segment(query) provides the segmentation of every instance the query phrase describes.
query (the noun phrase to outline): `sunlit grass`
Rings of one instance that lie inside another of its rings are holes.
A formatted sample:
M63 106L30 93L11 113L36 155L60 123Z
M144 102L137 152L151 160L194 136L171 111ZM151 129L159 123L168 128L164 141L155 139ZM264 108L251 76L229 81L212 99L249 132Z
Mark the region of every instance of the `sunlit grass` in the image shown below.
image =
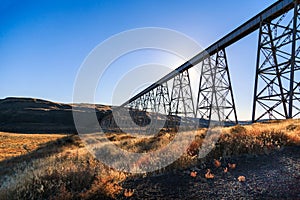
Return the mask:
M92 199L96 198L100 199L113 197L122 191L122 187L118 184L126 178L125 174L114 170L104 165L93 157L84 147L80 141L78 136L54 135L33 134L35 135L17 134L1 133L1 136L5 136L6 140L2 147L3 149L4 144L10 147L15 145L16 149L22 149L22 145L27 145L30 150L25 153L16 154L6 153L6 159L0 160L0 168L2 172L0 175L0 199L79 199Z
M0 152L0 199L63 199L96 199L115 198L119 195L129 196L134 195L134 188L122 188L122 182L129 176L134 176L131 174L120 172L110 168L94 158L86 149L78 136L59 134L18 134L6 133L0 132ZM208 138L206 129L200 129L196 131L189 131L181 134L193 135L193 140L182 156L170 165L160 170L146 174L150 176L156 173L163 173L170 170L188 168L195 166L201 162L210 162L214 164L216 168L221 165L218 160L220 157L229 158L232 156L244 154L251 155L267 154L290 145L300 145L300 120L285 120L283 121L273 121L266 123L256 123L252 125L228 127L222 129L221 134L217 136L213 135ZM121 148L133 152L149 152L157 150L170 143L175 138L175 133L164 131L151 138L139 138L133 137L128 134L109 133L105 136L111 141ZM206 140L213 140L217 139L212 149L204 159L198 159L199 148L205 148L202 143ZM225 163L227 167L223 169L219 167L222 172L226 173L236 167L235 163ZM207 175L203 174L207 179L211 179L215 178L214 174L208 170ZM195 173L190 173L192 177L199 176ZM151 161L151 157L146 159ZM245 181L242 177L240 181Z
M62 138L67 136L63 134L16 134L10 133L0 132L0 161L10 158L26 154L35 150L36 150L44 144L51 141L54 141Z

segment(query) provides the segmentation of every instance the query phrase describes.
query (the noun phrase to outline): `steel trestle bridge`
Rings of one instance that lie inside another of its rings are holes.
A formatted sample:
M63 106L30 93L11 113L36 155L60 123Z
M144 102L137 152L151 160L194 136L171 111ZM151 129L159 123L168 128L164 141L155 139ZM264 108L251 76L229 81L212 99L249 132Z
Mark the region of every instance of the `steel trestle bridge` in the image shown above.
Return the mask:
M300 17L299 12L300 8L299 4L300 0L280 0L270 6L189 60L139 93L134 96L119 107L129 109L132 111L141 111L151 113L158 113L165 116L176 116L211 120L214 111L213 106L217 106L218 111L221 111L222 116L218 116L220 120L238 123L233 91L233 87L231 83L226 52L227 47L255 31L258 30L258 41L256 67L252 113L252 122L264 119L285 119L298 117L300 113L300 59L299 55L300 49L299 43L300 35ZM193 97L189 70L196 65L200 66L201 72L197 97ZM213 104L214 99L216 103Z

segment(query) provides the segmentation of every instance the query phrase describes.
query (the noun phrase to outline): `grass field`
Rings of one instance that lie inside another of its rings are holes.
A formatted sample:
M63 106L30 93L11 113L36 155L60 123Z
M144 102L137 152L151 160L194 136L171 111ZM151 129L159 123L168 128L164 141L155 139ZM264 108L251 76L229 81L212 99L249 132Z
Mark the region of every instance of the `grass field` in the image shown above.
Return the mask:
M64 138L67 135L61 134L14 134L10 133L0 132L0 161L1 161L14 157L20 156L34 151L41 147L49 142Z
M122 183L128 177L133 175L114 170L94 158L86 149L78 136L61 134L20 134L0 132L0 199L102 199L117 198L124 195L128 195L128 189L136 189L134 188L123 188ZM283 121L272 121L250 125L223 128L220 136L212 151L204 158L200 160L193 154L197 154L197 149L203 145L204 139L208 140L212 138L206 138L206 129L200 129L193 133L195 138L185 153L179 159L169 166L157 173L163 173L166 171L181 168L189 169L204 160L209 162L220 157L230 157L236 155L247 154L251 155L268 154L269 152L278 150L286 146L300 145L300 120L285 120ZM160 148L170 142L174 138L174 133L167 133L165 132L158 135L154 138L133 138L126 134L119 135L115 133L107 134L107 138L123 149L135 152L146 152ZM152 176L149 172L146 176Z

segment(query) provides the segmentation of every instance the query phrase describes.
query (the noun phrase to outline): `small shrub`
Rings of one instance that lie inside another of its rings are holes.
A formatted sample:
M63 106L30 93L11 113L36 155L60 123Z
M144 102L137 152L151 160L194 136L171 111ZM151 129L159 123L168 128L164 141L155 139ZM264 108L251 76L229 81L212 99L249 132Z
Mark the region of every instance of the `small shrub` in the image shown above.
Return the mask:
M233 128L231 128L230 132L233 134L241 133L245 133L247 131L246 128L240 125L238 125L234 126Z
M199 152L200 143L195 141L193 141L190 145L187 150L187 153L188 155L194 157L192 156L197 156Z
M260 140L262 143L262 147L268 148L270 149L277 148L275 147L279 148L282 146L286 145L289 141L289 139L287 135L283 132L281 131L277 131L274 130L270 131L265 131L261 132L261 134L257 136L258 140Z
M298 129L298 126L294 124L289 124L286 128L287 131L294 131L297 127Z

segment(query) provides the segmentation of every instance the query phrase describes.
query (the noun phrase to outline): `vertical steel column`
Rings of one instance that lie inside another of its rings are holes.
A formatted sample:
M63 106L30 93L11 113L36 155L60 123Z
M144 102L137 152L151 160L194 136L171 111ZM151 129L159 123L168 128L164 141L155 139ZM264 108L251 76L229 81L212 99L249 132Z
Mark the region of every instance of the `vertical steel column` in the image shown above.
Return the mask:
M137 125L139 126L138 130L133 130L139 133L141 133L142 129L141 131L141 119L140 117L142 109L143 109L144 95L142 96L137 99L136 98L135 105L135 111L133 116L133 120L136 124Z
M293 107L294 89L294 77L296 61L296 54L295 56L296 50L297 31L298 25L297 27L298 9L298 1L294 1L293 25L292 42L292 46L291 53L292 51L291 60L291 66L290 79L289 98L289 114L288 118L293 118Z
M156 102L155 93L156 89L154 89L145 94L145 101L143 109L142 113L141 111L142 117L142 126L144 126L149 125L152 121L153 126L148 128L144 130L143 128L143 131L148 134L149 134L154 131L155 125L153 124L157 123Z
M194 102L192 92L190 78L188 69L182 73L181 86L182 96L184 97L182 103L183 103L182 105L184 109L184 113L185 117L195 117L195 113Z
M182 74L179 74L175 76L173 80L173 84L171 93L171 97L169 106L169 115L177 115L179 111L178 110L179 104L179 100L181 97L181 80Z
M256 107L257 97L258 83L259 70L260 56L261 43L262 27L262 21L260 17L260 22L259 33L257 49L257 57L256 64L255 77L253 99L252 116L252 122L256 121L255 120Z
M168 84L167 82L164 82L157 87L156 92L155 101L156 99L155 111L156 109L155 121L156 119L155 126L158 127L163 127L168 128L168 119L167 115L169 114L170 102L170 98ZM160 131L154 129L155 132Z

